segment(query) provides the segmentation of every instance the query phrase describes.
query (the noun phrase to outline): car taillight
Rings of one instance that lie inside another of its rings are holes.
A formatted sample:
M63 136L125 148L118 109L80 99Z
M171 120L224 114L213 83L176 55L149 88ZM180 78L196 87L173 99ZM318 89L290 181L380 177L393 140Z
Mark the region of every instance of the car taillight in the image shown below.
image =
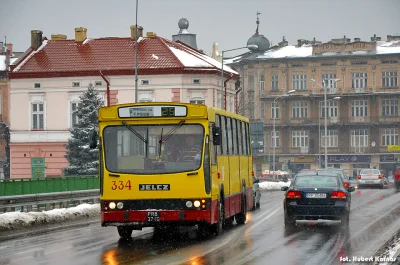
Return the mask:
M378 175L378 178L381 179L382 179L382 175Z
M344 182L344 187L347 188L350 186L349 182Z
M347 197L346 196L345 192L339 191L333 191L331 195L331 199L338 200L346 200Z
M297 199L301 198L301 194L300 191L288 191L286 197L288 199Z
M361 179L361 175L357 175L359 176L356 178Z

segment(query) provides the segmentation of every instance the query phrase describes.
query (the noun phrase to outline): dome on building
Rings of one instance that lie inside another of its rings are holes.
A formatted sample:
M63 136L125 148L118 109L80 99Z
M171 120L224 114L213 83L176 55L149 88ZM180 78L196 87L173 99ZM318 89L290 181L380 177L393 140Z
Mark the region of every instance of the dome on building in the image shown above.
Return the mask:
M257 26L256 31L254 35L252 37L251 36L247 42L247 46L252 45L257 45L257 48L248 48L252 51L257 52L263 52L269 49L270 47L270 41L263 35L259 33L259 19L258 15L262 13L257 12L257 22L256 20Z

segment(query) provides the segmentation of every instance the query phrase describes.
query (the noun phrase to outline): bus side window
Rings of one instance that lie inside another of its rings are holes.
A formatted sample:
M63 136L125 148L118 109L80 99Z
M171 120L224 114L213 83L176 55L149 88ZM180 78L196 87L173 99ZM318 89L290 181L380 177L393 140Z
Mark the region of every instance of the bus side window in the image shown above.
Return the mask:
M221 116L221 129L222 147L223 147L222 150L223 150L222 155L227 155L228 153L228 148L227 133L226 122L226 118L225 116Z
M232 123L232 118L228 117L227 118L227 130L228 146L228 154L232 155L234 154L233 149L233 140Z
M250 154L249 145L250 141L249 136L250 138L249 133L249 124L247 123L245 123L245 148L246 152L245 152L248 157Z
M212 165L217 165L217 156L219 148L219 147L214 145L213 141L212 140L208 142L210 142L210 148L209 152L211 156L211 161ZM212 129L215 125L214 123L210 123L210 130L212 133Z
M239 144L238 142L239 151L239 155L244 155L243 148L243 142L242 125L242 121L238 121L238 128L237 133L238 131L238 136Z
M232 119L232 123L233 139L233 153L234 155L238 155L239 154L238 150L238 146L237 129L237 122L239 122L235 119Z
M222 155L223 153L223 148L224 144L223 137L224 139L223 134L221 131L221 135L222 141L220 145L216 147L217 149L217 155ZM219 127L222 131L221 121L221 117L220 115L216 115L216 127Z

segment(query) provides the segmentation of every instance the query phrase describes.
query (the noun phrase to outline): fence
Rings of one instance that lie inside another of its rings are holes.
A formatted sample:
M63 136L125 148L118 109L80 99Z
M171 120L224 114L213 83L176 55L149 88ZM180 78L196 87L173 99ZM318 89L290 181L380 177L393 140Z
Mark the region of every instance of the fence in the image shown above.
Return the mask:
M99 180L98 176L72 176L68 177L53 178L39 179L34 180L30 179L4 179L0 180L0 198L3 196L14 196L21 195L38 194L59 192L63 192L85 190L99 189Z

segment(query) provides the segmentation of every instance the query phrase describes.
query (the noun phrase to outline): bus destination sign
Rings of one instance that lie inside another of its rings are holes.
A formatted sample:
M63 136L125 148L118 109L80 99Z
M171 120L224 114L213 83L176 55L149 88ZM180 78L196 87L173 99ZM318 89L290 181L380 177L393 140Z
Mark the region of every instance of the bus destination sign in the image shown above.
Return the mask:
M154 116L153 109L152 107L133 107L128 109L130 110L129 111L130 117L152 117Z
M120 118L139 118L160 117L187 117L187 107L183 106L160 105L155 105L153 106L146 106L122 107L118 109L118 113Z

